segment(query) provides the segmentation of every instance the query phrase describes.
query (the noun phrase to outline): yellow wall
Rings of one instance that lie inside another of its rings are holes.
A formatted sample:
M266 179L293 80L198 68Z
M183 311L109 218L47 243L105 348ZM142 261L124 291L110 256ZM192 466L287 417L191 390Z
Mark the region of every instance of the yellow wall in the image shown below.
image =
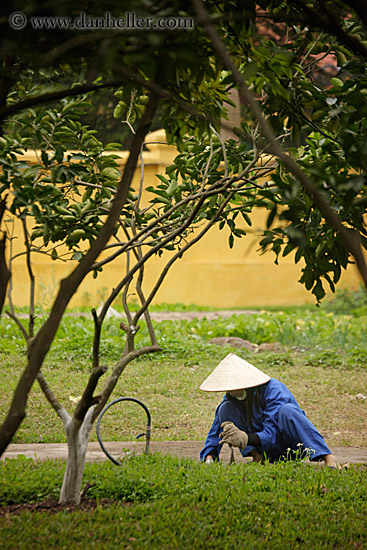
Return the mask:
M233 307L246 307L260 305L279 305L313 303L315 299L298 282L302 265L294 265L292 254L281 260L278 266L274 264L274 257L272 253L258 254L258 235L265 225L266 213L258 209L252 216L253 224L247 236L236 240L233 249L228 248L228 231L214 228L179 260L172 267L154 303L177 303L205 305L228 308ZM60 279L66 276L74 266L74 262L64 263L56 262L43 255L35 255L34 273L36 278L36 301L46 307L50 305L58 287ZM93 279L91 274L86 278L72 301L71 306L98 305L108 289L116 285L123 273L124 263L120 258L107 265L97 279ZM149 151L144 153L145 186L156 185L155 174L164 174L165 168L177 154L175 148L162 144L149 144ZM13 303L18 306L28 305L29 286L24 255L16 259L13 264ZM158 276L163 265L168 257L166 252L162 258L154 257L149 260L146 270L144 288L147 293ZM342 277L341 286L354 288L358 287L359 278L353 265ZM23 238L19 221L15 220L13 227L13 236L18 237L12 241L15 253L23 248ZM164 141L164 133L160 131L151 134L148 141ZM137 170L132 186L137 189L141 170ZM127 152L121 152L121 165L127 157ZM23 157L30 162L35 159L30 153Z

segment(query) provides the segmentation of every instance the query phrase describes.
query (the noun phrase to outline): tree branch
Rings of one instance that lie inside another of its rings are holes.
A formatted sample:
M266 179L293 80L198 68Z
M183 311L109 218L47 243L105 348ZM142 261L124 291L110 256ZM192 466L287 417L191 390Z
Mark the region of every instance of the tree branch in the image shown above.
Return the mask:
M92 368L94 369L99 367L99 355L100 343L102 324L103 320L101 321L98 316L96 311L93 307L92 311L92 315L94 323L94 332L92 352Z
M136 290L141 304L144 309L143 311L145 320L150 338L151 342L153 346L158 346L154 329L151 318L149 313L147 301L144 294L142 289L142 285L144 277L144 264L140 267L136 286ZM138 249L133 251L138 261L142 258L143 254L140 246ZM135 315L131 325L137 326L139 316Z
M41 370L37 375L37 380L41 388L43 393L50 404L62 421L64 426L65 426L70 422L71 418L69 414L66 410L60 403L48 384Z
M148 259L150 257L156 253L157 251L165 246L190 225L193 220L200 209L205 197L201 196L198 202L188 218L187 219L184 224L172 232L169 236L165 238L155 246L151 247L149 251L141 258L124 278L120 282L113 291L115 298L121 290L125 285L133 276ZM111 299L112 294L111 292L110 299ZM118 252L121 253L125 250ZM133 239L134 237L130 238Z
M205 121L209 125L221 127L221 128L233 131L233 126L222 121L224 120L216 119L207 113L202 113L195 108L190 102L184 100L163 88L156 81L147 81L142 77L123 67L117 67L116 71L126 78L144 87L154 93L161 98L178 105L183 110L196 119Z
M215 215L195 237L180 250L172 256L163 269L156 283L148 297L144 302L138 312L136 312L133 322L136 325L140 317L146 311L162 284L170 268L177 259L181 258L184 253L203 237L218 220L224 209L236 192L236 190L232 190L227 196L218 209Z
M213 184L204 191L202 189L195 193L186 197L174 205L160 216L156 218L132 237L129 241L122 243L120 249L103 260L91 266L90 270L96 269L108 263L132 247L133 243L144 236L144 240L157 231L157 225L170 216L174 211L190 202L193 202L199 198L205 198L227 191L228 187L237 181L242 179L244 174L251 170L257 170L254 166L256 161L251 161L247 167L238 175L226 179L222 178ZM260 173L257 177L261 177ZM261 166L260 170L264 168Z
M4 230L3 235L0 239L0 317L1 315L6 296L9 281L10 277L10 272L7 265L5 256L6 248L6 233ZM6 205L6 197L0 201L0 229L3 216L5 211Z
M127 302L128 289L132 280L132 276L126 280L126 285L125 283L122 298L122 302L128 325L132 325L132 319L130 311ZM130 252L129 249L126 253L126 275L128 278L128 276L130 272Z
M34 316L35 308L35 279L31 263L31 249L27 227L26 220L25 218L22 218L22 225L23 229L25 246L26 250L26 262L30 283L29 298L30 302L29 309L28 337L29 338L33 338L34 334L34 326L35 314Z
M79 95L100 89L111 87L117 87L122 85L124 81L118 80L113 81L102 84L84 84L76 86L72 88L65 89L34 96L30 96L23 100L5 106L0 108L0 120L2 120L10 115L20 111L21 110L31 108L35 106L72 96Z
M91 373L88 381L81 398L76 407L73 417L76 421L82 422L89 408L94 405L100 401L100 396L96 397L93 397L93 394L96 387L101 376L107 372L107 367L104 365L93 369Z
M139 207L143 191L144 175L144 170L145 166L144 163L143 150L141 150L140 159L140 163L141 173L139 189L138 196L135 207L135 215L139 214ZM142 285L144 277L144 263L139 270L138 277L136 285L136 290L140 301L142 306L144 305L146 301L145 296L142 289ZM147 307L144 312L144 316L150 338L152 346L158 346L154 329L151 318ZM138 262L142 257L143 255L141 246L138 246L137 249L133 248L133 252ZM136 227L136 216L132 223L132 230L134 236L137 232ZM133 326L137 326L138 318L136 321L132 322Z
M29 341L28 334L25 328L18 317L16 315L13 311L6 310L5 313L15 322L23 336L27 344L28 344Z
M115 366L102 391L101 396L100 402L96 406L93 412L92 423L93 423L107 402L119 379L122 373L128 364L136 358L146 354L161 351L161 348L158 346L147 346L139 349L135 350L123 356L118 362Z

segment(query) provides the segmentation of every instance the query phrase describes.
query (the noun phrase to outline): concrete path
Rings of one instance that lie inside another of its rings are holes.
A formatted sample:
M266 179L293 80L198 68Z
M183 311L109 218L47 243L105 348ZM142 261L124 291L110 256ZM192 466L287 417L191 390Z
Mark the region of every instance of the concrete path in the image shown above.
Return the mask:
M28 458L39 459L67 459L67 445L62 443L54 444L44 444L10 444L2 458L15 458L19 455L23 455ZM159 452L182 458L199 459L199 453L203 446L203 441L151 441L150 448L150 452ZM367 463L367 448L349 447L334 447L332 450L337 459L340 464L351 463ZM106 442L104 444L108 452L117 459L132 453L142 453L145 449L145 442ZM88 446L87 455L87 461L101 461L107 459L98 442L90 442ZM229 450L226 445L221 455L224 462L229 461ZM235 453L236 462L243 462L249 460L243 458L236 448Z

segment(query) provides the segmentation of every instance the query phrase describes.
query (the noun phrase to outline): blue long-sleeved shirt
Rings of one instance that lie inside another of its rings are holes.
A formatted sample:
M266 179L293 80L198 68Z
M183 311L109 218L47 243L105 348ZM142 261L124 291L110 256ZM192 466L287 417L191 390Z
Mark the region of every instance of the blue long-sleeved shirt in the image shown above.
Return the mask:
M281 433L277 423L279 410L284 405L289 403L300 407L290 391L283 383L271 377L269 382L255 390L253 405L253 416L251 426L248 426L245 409L243 406L243 418L245 431L249 434L257 434L261 443L260 451L268 453L280 444ZM218 411L221 405L217 407L214 420L206 439L204 447L200 454L201 461L212 452L215 456L219 456L221 446L219 445L220 421L218 417ZM259 391L260 403L259 409L255 406L256 398L256 391ZM243 452L244 456L248 454L252 448L248 447ZM229 399L224 395L223 402Z

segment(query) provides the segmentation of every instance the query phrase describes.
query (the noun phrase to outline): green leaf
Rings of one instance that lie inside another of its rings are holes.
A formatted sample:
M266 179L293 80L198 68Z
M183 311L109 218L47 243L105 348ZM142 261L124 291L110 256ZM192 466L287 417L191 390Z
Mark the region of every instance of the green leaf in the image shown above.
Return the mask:
M295 255L295 263L297 264L300 260L303 255L303 248L299 247L296 252Z
M127 106L121 102L119 102L115 107L113 112L113 116L114 118L119 119L126 110L127 110Z
M41 153L42 162L43 162L46 167L49 163L49 160L48 155L46 151L42 150Z
M174 180L171 180L170 184L167 190L167 194L170 198L171 197L174 195L178 188L178 184L177 180L173 179Z
M241 210L241 214L243 218L249 226L252 226L252 221L248 214L246 212L242 211Z
M325 293L321 280L319 279L313 289L312 292L316 297L318 301L321 301L322 299L325 295Z
M70 233L69 238L76 241L81 239L82 238L86 238L86 235L84 230L82 229L76 229Z
M282 256L284 257L286 256L294 250L295 246L293 243L289 242L285 247L283 251L283 252Z
M168 186L169 186L170 183L168 179L161 175L157 174L156 173L156 177L159 179Z
M321 241L317 246L315 250L315 254L316 258L320 258L323 253L325 248L327 244L323 241Z
M274 205L269 214L267 219L266 226L269 229L271 226L277 213L277 204L274 204Z
M63 160L64 153L63 148L59 145L57 145L55 149L54 159L59 163L61 163Z
M36 177L38 174L41 167L38 165L32 165L34 166L30 166L24 170L22 174L23 178L34 177Z
M341 87L345 84L344 83L341 79L336 77L332 77L330 80L330 83L335 87Z
M87 160L89 159L88 155L80 154L82 153L76 153L78 154L73 154L69 157L73 160Z
M35 228L32 233L31 238L32 241L44 235L44 228L42 227L38 227L40 228Z
M121 178L121 174L119 170L116 168L107 167L102 170L101 173L102 176L111 180L118 180Z
M177 170L177 167L174 163L173 165L169 166L165 169L165 173L169 175L176 170Z
M154 194L166 199L168 195L166 190L163 191L163 190L153 188L153 192Z
M41 214L41 212L37 204L33 204L31 210L32 214L36 219L37 221L40 218Z
M120 143L110 142L112 143L107 143L105 146L105 150L119 150L123 147L122 146Z

